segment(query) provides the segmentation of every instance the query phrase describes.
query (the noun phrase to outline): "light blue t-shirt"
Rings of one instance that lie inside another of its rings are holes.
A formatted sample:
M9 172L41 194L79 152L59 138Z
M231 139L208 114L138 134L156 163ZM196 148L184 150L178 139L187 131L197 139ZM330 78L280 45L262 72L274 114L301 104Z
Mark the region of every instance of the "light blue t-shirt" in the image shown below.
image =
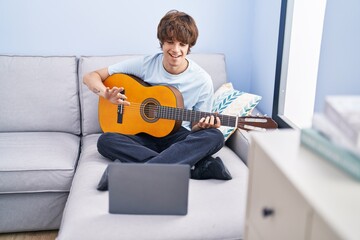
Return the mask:
M189 63L188 68L182 73L175 75L168 73L163 66L163 53L159 53L154 55L138 57L129 59L110 66L109 66L108 71L110 75L117 73L121 73L130 74L140 78L151 85L169 85L177 88L182 94L184 101L184 108L199 111L210 112L212 108L213 94L213 84L210 75L191 59L187 59ZM182 126L183 126L190 130L191 127L189 122L183 122Z

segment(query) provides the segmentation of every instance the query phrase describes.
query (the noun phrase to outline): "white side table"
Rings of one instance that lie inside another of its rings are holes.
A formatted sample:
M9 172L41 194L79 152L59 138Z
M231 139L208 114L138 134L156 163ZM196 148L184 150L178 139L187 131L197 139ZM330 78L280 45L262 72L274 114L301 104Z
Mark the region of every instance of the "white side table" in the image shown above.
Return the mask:
M325 160L300 145L300 132L296 130L278 130L265 132L252 132L249 156L249 179L245 239L272 239L282 240L309 239L314 240L349 239L360 240L360 183Z

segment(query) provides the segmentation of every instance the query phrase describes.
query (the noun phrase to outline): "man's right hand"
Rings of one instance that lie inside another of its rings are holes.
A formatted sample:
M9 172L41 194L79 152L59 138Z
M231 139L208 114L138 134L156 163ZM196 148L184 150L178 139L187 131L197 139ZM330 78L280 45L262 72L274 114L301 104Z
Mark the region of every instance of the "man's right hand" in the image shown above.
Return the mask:
M128 106L130 105L130 102L126 101L127 97L125 95L121 93L124 89L123 87L117 88L119 87L114 87L110 89L111 88L107 87L105 92L104 94L104 98L108 100L114 104Z
M116 87L110 88L104 86L103 81L104 81L109 77L108 68L103 68L98 70L85 74L83 78L83 81L91 91L100 96L103 97L109 101L114 104L127 106L130 105L130 102L126 101L127 97L123 94L120 93L125 89L121 87L120 88Z

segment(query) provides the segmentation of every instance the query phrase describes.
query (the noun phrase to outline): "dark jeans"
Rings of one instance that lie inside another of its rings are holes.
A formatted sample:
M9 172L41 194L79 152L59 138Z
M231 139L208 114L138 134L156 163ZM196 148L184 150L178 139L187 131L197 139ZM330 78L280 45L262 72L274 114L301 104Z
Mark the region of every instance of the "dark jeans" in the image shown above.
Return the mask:
M221 132L216 128L205 129L195 132L188 131L186 128L181 127L178 131L165 137L159 138L154 137L147 134L128 135L124 135L116 133L104 133L99 137L97 146L100 154L113 161L118 159L122 162L147 163L162 163L183 164L187 164L191 166L195 165L200 160L208 157L220 150L224 145L224 138Z

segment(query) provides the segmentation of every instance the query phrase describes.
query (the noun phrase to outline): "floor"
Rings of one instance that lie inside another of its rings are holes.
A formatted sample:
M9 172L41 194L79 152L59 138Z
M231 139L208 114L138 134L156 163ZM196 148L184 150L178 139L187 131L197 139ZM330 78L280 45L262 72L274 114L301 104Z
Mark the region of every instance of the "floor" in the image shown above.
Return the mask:
M33 232L13 233L4 233L0 234L0 240L55 240L57 236L58 232L59 231L41 231L37 232Z

